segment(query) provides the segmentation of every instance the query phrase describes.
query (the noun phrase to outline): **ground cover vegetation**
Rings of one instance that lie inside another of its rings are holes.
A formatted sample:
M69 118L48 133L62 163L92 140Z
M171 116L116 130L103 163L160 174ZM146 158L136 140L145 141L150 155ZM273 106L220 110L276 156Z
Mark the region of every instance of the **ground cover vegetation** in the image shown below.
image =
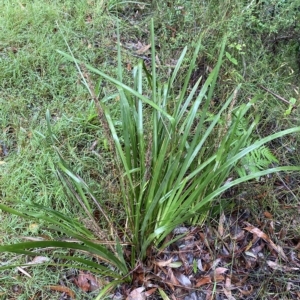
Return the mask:
M298 104L299 100L299 3L292 1L227 1L220 5L218 1L154 1L150 2L80 1L2 1L3 9L0 13L1 105L1 159L0 296L4 299L110 299L286 299L297 299L299 263L299 156L297 149L299 138Z

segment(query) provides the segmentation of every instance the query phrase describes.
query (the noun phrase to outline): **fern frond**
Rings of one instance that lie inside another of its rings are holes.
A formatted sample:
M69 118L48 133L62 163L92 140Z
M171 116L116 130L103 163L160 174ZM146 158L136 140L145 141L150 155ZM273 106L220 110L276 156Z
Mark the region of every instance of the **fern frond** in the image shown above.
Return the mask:
M268 167L270 164L274 163L278 163L278 160L270 150L268 147L264 146L261 147L251 152L242 159L240 163L236 168L237 173L242 177L259 171L263 169Z

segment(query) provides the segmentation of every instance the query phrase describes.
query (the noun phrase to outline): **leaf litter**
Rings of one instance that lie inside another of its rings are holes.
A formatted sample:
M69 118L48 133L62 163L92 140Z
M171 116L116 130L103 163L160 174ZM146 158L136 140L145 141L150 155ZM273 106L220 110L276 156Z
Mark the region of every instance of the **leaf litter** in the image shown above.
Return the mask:
M279 233L275 230L269 214L263 214L267 221L254 221L248 211L243 218L239 218L234 214L226 215L222 213L216 227L205 225L201 227L188 227L182 226L174 230L172 234L166 238L165 243L183 234L185 235L161 251L154 249L149 252L149 256L144 264L139 261L139 266L134 270L132 286L127 286L126 292L121 299L136 299L140 300L149 299L173 299L177 300L236 299L258 299L262 282L268 277L271 290L273 284L275 290L278 285L274 272L287 273L290 280L286 284L286 293L289 293L289 299L298 299L300 283L297 277L299 272L300 264L298 253L300 243L295 241L293 246L281 242L277 237ZM280 296L272 296L272 300L280 300ZM120 287L117 292L122 291Z
M178 300L235 299L258 299L262 281L268 278L271 289L278 289L280 282L280 274L288 274L285 293L289 294L289 299L299 299L299 291L300 283L298 277L300 266L300 240L281 242L280 235L282 230L275 227L273 222L268 214L263 214L266 221L252 220L250 213L245 213L242 218L234 213L228 215L221 213L216 226L210 225L204 225L200 227L192 227L182 226L177 228L167 237L163 244L169 245L164 250L150 249L147 261L139 263L132 273L132 284L124 284L118 287L111 299L128 300L134 299L139 300L170 299ZM70 284L84 293L89 293L99 290L113 279L106 278L101 281L94 275L89 272L77 271L73 275L64 277L68 280L57 285L44 286L45 288L61 293L61 299L76 299L76 291ZM31 277L23 268L38 264L49 262L49 258L42 256L36 256L32 261L18 269L24 276ZM171 239L175 239L174 243L168 244ZM269 299L281 300L275 296ZM277 279L274 274L278 274Z

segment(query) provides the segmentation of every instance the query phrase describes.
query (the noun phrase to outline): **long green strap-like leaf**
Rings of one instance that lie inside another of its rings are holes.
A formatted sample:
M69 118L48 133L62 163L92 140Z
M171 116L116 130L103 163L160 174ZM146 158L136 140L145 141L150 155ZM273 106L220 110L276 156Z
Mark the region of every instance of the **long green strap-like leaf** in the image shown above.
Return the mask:
M119 268L125 275L127 271L127 268L123 266L123 263L109 251L104 247L100 245L96 245L89 242L87 246L72 242L52 241L38 241L34 242L28 242L11 245L0 246L0 252L4 252L25 253L27 252L21 252L27 250L25 249L39 248L56 247L66 249L70 249L86 251L97 255L112 264ZM32 253L31 251L27 254Z
M181 108L180 107L183 102L183 100L186 95L191 76L194 69L196 60L198 56L199 51L201 46L201 38L200 38L197 43L194 51L193 56L190 62L188 71L185 77L185 79L182 88L180 92L180 96L176 104L175 111L175 115L178 115Z
M151 238L154 239L156 238L156 242L158 243L164 239L171 231L175 227L187 221L199 211L200 211L202 207L209 203L219 195L230 188L239 184L259 177L278 172L285 171L300 171L300 167L295 167L291 166L291 167L285 166L287 167L279 167L257 172L235 180L227 184L220 187L211 193L202 200L197 203L192 207L189 205L181 207L180 214L174 215L172 220L167 226L163 226L157 229L151 237L148 237L151 243Z
M69 59L71 61L75 61L79 64L84 64L87 69L101 76L117 86L118 86L132 94L140 99L144 102L148 104L155 109L160 112L169 119L171 123L174 123L174 118L167 113L166 112L166 111L161 108L156 104L130 87L124 84L118 80L93 67L87 64L85 64L79 60L75 59L71 56L62 51L58 50L57 51L57 52Z

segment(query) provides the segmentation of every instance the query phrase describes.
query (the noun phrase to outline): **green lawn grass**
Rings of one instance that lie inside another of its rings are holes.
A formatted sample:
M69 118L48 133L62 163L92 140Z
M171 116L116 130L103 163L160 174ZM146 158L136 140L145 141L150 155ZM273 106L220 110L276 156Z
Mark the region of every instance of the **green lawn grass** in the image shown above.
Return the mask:
M222 103L239 83L243 84L238 101L247 101L255 95L260 94L260 99L254 108L263 116L257 136L263 136L293 126L299 126L299 110L295 109L290 115L285 115L288 105L258 87L262 85L288 100L293 97L299 102L299 25L294 25L299 18L299 14L287 10L279 11L272 19L264 15L266 8L260 8L260 15L241 1L226 1L221 8L218 1L167 1L155 0L148 4L123 2L118 5L118 1L49 1L43 0L9 1L1 0L0 23L0 143L2 148L0 170L0 202L17 207L33 201L56 209L80 220L82 213L79 205L71 202L55 172L56 156L48 137L46 119L46 109L51 111L53 131L59 141L59 150L76 172L87 181L97 197L107 204L117 221L123 214L118 209L118 194L113 192L113 175L111 171L111 157L91 99L80 79L74 66L58 53L57 49L67 52L66 39L76 57L104 71L112 76L116 76L117 58L117 22L120 22L123 63L127 65L129 82L131 75L131 68L144 53L138 55L129 47L149 43L149 21L152 16L155 23L159 76L167 78L175 60L185 45L194 45L201 33L203 46L198 64L198 74L206 76L206 70L215 65L218 51L224 35L228 36L227 52L236 60L237 64L227 59L222 67L216 103ZM69 268L38 267L26 269L33 278L29 278L14 270L0 271L0 298L29 299L42 290L42 299L57 299L57 295L44 287L57 284ZM290 179L289 190L278 193L272 184L266 187L267 195L259 205L250 196L247 205L259 216L263 209L270 209L273 215L286 224L291 235L300 234L300 222L295 224L287 213L280 211L279 201L292 205L297 204L299 174ZM54 233L43 223L37 224L0 212L0 244L22 241L22 237L40 235L50 236ZM300 165L300 157L296 150L300 137L295 135L270 144L270 148L277 156L281 164ZM15 258L15 254L0 254L0 265ZM115 89L106 83L102 83L102 94L108 95ZM292 28L298 38L282 39ZM88 295L82 293L80 299L93 299L96 294ZM20 257L16 261L24 264L25 257ZM253 189L248 183L244 188ZM188 68L189 60L183 64ZM258 14L256 20L250 17Z

